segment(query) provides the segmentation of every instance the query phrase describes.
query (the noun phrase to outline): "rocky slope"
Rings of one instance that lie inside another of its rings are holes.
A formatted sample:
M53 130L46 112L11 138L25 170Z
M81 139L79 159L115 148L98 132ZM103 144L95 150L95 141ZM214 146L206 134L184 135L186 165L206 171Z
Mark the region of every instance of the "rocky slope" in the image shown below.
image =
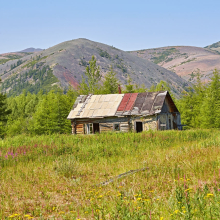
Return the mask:
M174 93L179 94L188 84L186 81L171 71L155 64L144 57L139 57L134 54L120 50L114 47L84 39L78 39L61 43L45 50L24 56L16 60L10 60L0 65L0 76L3 81L2 90L13 95L19 94L24 89L33 92L37 92L40 88L48 90L55 86L66 88L70 85L76 89L81 80L90 59L92 55L95 55L98 65L100 65L101 72L103 75L109 71L112 65L114 70L117 74L117 78L120 80L121 84L126 84L129 76L133 82L139 85L143 84L147 87L150 87L153 83L155 84L162 80L167 81L171 87Z
M164 47L160 48L150 49L135 51L129 52L139 57L153 62L165 68L174 72L178 75L182 77L187 80L192 81L195 79L195 76L198 71L202 74L204 81L208 80L211 74L215 68L220 70L220 54L216 51L218 48L216 44L216 47L209 46L205 48L196 47L188 46L180 46ZM216 50L211 50L214 48Z

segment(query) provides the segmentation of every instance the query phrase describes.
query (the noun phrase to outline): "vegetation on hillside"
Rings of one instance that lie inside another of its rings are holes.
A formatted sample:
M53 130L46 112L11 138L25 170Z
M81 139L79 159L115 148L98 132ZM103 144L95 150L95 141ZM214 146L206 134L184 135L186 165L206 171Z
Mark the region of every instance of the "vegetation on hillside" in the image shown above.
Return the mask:
M209 49L213 48L217 48L220 47L220 41L218 42L217 42L205 47L205 48L209 48Z
M5 92L9 89L8 96L15 96L21 94L24 89L28 92L37 94L41 89L44 92L48 92L51 90L56 88L57 86L52 84L59 82L58 81L58 80L53 74L52 70L49 66L45 66L41 68L32 68L25 72L25 74L21 75L20 74L16 74L5 80L2 84L0 88L0 90Z
M168 56L170 55L177 52L177 49L175 48L170 48L168 49L167 49L161 52L154 54L156 55L152 57L152 61L156 64L163 62L163 61L168 62L172 60L174 58Z
M23 57L22 56L17 54L7 54L9 55L4 55L4 58L0 57L0 64L3 64L11 60L19 59Z

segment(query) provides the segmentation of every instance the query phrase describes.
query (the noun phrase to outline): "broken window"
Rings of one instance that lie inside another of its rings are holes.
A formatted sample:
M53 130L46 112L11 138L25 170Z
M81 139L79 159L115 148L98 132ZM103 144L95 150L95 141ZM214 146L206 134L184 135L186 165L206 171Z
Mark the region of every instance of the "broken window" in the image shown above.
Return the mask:
M93 134L93 125L94 124L91 123L87 124L87 134Z
M120 131L120 124L118 123L114 123L116 124L113 124L114 131Z

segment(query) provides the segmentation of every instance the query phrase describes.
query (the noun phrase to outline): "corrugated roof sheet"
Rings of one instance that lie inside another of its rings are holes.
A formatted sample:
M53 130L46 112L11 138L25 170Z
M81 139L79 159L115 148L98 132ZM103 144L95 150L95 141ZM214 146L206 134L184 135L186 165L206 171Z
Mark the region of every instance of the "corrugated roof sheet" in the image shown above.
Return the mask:
M142 93L135 93L119 94L97 95L82 95L77 98L71 111L68 116L68 119L81 118L88 118L101 117L131 115L149 115L154 114L160 112L164 102L165 98L168 93L170 100L171 98L168 92L146 92Z
M124 95L125 94L110 94L106 95L94 95L83 97L77 98L77 99L74 105L74 109L69 113L68 119L79 118L88 118L101 117L114 116L121 101Z

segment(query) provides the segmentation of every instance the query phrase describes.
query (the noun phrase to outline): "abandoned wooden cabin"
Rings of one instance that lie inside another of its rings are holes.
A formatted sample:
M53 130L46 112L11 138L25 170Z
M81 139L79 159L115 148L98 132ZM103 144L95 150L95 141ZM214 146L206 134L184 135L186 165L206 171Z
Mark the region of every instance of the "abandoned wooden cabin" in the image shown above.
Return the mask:
M155 92L133 93L119 94L97 95L80 95L76 100L67 118L67 119L71 120L72 130L72 134L89 134L100 133L110 131L124 132L133 131L137 132L146 131L150 129L155 130L162 130L177 129L181 130L181 125L180 114L171 97L168 91L163 92Z

